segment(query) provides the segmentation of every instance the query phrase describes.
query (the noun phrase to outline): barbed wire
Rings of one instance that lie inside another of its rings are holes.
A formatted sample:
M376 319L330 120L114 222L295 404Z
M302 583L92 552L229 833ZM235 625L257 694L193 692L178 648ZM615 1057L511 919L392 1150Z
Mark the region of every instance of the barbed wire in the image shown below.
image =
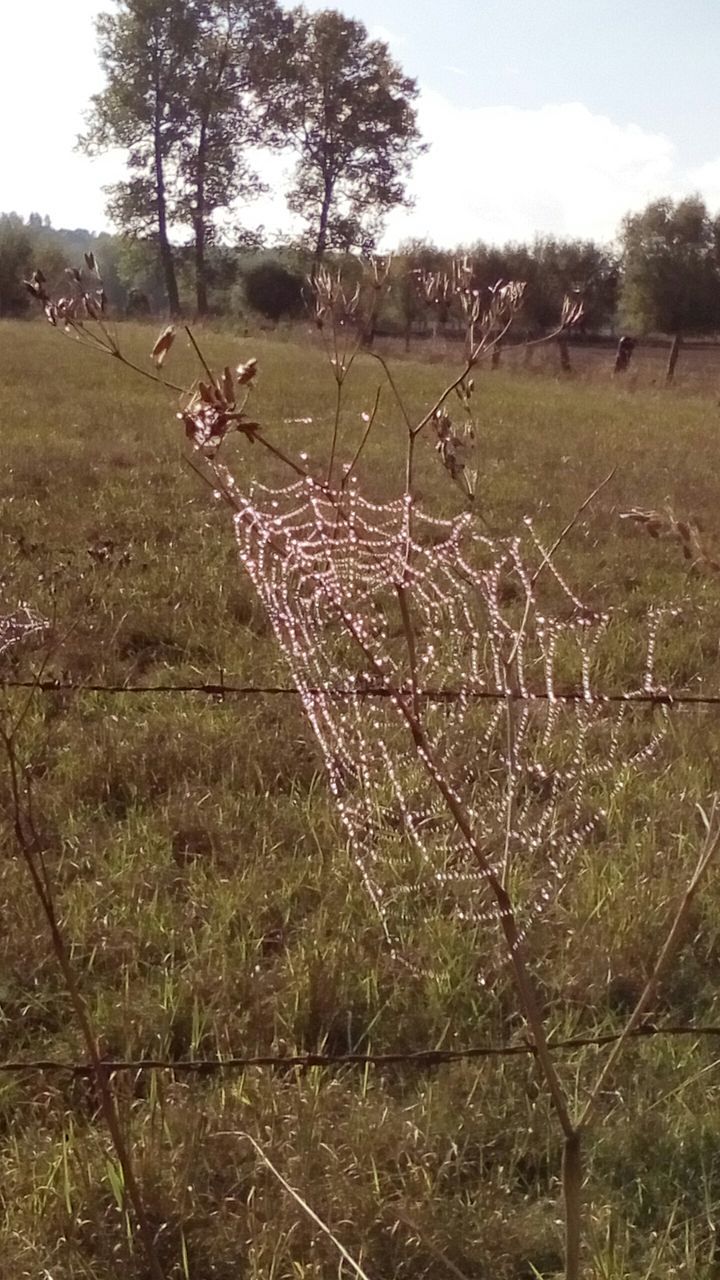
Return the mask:
M257 1068L284 1071L293 1069L404 1066L422 1068L470 1060L535 1056L537 1051L533 1043L526 1040L512 1045L488 1045L446 1050L432 1049L383 1053L348 1053L340 1054L312 1053L276 1055L236 1056L221 1059L171 1059L103 1060L102 1067L107 1074L165 1071L182 1074L206 1075ZM720 1025L660 1025L646 1023L626 1033L621 1031L550 1041L549 1048L554 1053L569 1053L585 1048L607 1048L623 1038L636 1040L663 1037L720 1038ZM47 1073L66 1073L75 1076L93 1076L97 1071L93 1064L45 1059L0 1062L0 1074Z
M533 691L490 689L420 688L416 690L418 698L433 702L478 701L531 703L535 702L648 705L669 708L688 706L720 707L720 694L693 694L665 689L624 692L593 692L589 697L586 691L579 689L551 692L546 689ZM299 696L298 689L290 685L235 685L224 681L197 683L119 684L48 679L38 680L0 680L0 690L33 690L40 693L106 694L112 696L135 695L184 695L197 693L219 700L229 697L250 697ZM327 687L309 688L305 692L310 695L335 697L341 699L392 698L408 695L409 689L396 686L368 686L353 687Z

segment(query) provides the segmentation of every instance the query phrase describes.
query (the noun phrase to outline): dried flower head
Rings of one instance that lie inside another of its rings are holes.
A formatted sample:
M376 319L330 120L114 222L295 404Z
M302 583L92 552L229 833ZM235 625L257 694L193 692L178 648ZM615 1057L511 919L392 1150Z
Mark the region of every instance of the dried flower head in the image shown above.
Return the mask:
M225 367L221 377L213 377L212 381L198 381L178 414L178 418L184 423L186 435L196 449L209 459L213 459L226 436L232 431L240 431L253 443L261 424L248 418L241 407L237 408L237 387L249 384L255 376L258 362L253 358L237 368L237 380L229 367Z
M620 519L630 521L643 529L650 537L674 542L680 546L683 556L689 563L692 569L714 573L720 572L720 560L713 553L703 537L703 531L700 523L696 518L678 519L670 508L664 511L635 509L620 514Z
M175 339L175 325L170 325L163 330L156 341L151 352L151 358L155 364L156 368L160 369Z

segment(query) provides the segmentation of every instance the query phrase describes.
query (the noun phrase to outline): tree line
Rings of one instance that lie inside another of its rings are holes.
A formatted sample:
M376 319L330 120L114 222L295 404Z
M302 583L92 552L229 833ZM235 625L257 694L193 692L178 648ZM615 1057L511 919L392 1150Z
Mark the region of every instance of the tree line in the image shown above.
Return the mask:
M90 155L118 148L125 157L126 176L108 189L108 212L120 235L91 238L86 231L53 231L37 213L26 222L12 214L0 215L0 315L18 313L25 305L21 277L41 255L47 277L90 248L103 263L106 292L114 307L130 312L153 311L234 314L247 307L273 320L301 312L304 282L329 258L353 270L358 255L376 248L387 211L408 201L407 183L413 163L424 149L417 122L417 85L399 66L382 40L372 39L363 24L334 10L285 9L275 0L115 0L113 10L96 18L99 57L106 84L91 100L79 146ZM453 252L418 240L401 246L392 267L392 287L379 324L410 335L430 323L417 280L426 271L452 276L452 256L469 257L478 289L509 278L528 282L522 327L537 334L554 325L567 294L583 299L586 330L595 332L620 327L639 332L704 333L720 331L720 224L697 195L680 201L658 200L624 220L615 247L545 236L529 244L463 246ZM296 241L267 250L261 229L239 224L238 217L265 188L258 168L261 148L285 155L295 166L286 199L303 228ZM450 297L434 309L432 324L450 332L456 319Z
M472 262L476 287L490 288L499 280L526 280L526 301L518 327L521 334L540 334L555 325L566 295L584 298L584 327L588 334L621 332L703 335L720 333L720 216L711 217L702 199L696 196L675 202L666 197L623 219L615 248L588 241L539 238L532 243L495 246L478 243L448 251L423 241L405 242L393 257L389 291L378 318L379 329L407 336L436 329L451 331L461 320L449 295L446 307L426 308L419 283L423 273L451 273L453 260L466 257ZM102 264L105 289L114 313L131 315L158 314L168 309L165 272L156 236L145 234L93 235L85 229L57 230L37 213L25 220L10 212L0 215L0 316L23 315L30 300L22 282L39 262L51 281L91 249ZM271 247L245 233L211 238L203 247L204 289L213 314L235 318L261 316L272 322L304 314L304 286L316 260L316 242L297 242ZM172 250L178 301L191 307L197 284L197 245L191 241ZM357 256L326 246L324 255L350 272L359 269Z

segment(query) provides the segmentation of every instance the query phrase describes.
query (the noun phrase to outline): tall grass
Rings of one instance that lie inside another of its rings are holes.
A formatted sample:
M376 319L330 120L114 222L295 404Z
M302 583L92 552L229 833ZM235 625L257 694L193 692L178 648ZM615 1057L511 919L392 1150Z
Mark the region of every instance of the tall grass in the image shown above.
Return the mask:
M506 974L490 990L477 988L477 939L454 929L437 936L437 974L397 976L356 878L322 782L319 759L297 707L140 701L58 695L36 703L25 728L24 757L34 770L59 905L84 993L106 1052L224 1053L231 1049L406 1047L512 1035L517 1021ZM191 1086L163 1080L122 1093L122 1108L167 1274L325 1275L337 1268L337 1253L234 1131L251 1132L272 1161L370 1275L531 1275L560 1265L555 1206L558 1146L532 1067L513 1063L331 1078L326 1073ZM167 480L179 429L152 387L132 387L110 361L94 366L41 329L6 326L8 470L2 504L6 595L77 624L50 662L56 674L116 679L226 673L245 679L275 679L283 668L263 617L238 577L224 520L190 474ZM493 527L508 532L529 511L551 538L607 468L608 454L619 463L617 479L563 547L564 565L586 589L641 610L656 599L682 599L704 622L679 636L673 661L677 680L713 682L718 658L712 639L718 588L615 520L618 509L671 506L713 522L709 403L546 384L496 375L482 385L479 416L482 502ZM531 945L545 1010L556 1030L620 1025L642 991L687 878L697 831L693 805L715 786L711 720L678 716L666 777L638 785L636 809L613 815L604 843L585 850L558 914ZM592 1167L595 1268L612 1277L674 1266L680 1275L711 1275L717 1167L711 1050L659 1044L633 1048L603 1098L603 1131ZM95 1100L77 1085L25 1080L7 1082L3 1245L9 1274L144 1274L126 1231L116 1174L94 1119ZM2 878L6 918L2 1037L8 1054L82 1053L8 836ZM238 345L238 360L257 355L261 371L254 408L288 449L318 455L329 426L321 359L311 346ZM662 1005L678 1017L713 1017L716 915L711 894L694 904L689 934L695 939L663 986ZM401 443L382 411L365 455L366 483L382 498L401 463ZM374 363L359 355L339 425L339 447L347 451L376 392ZM446 370L407 364L395 375L413 413L445 386ZM418 454L418 486L447 515L460 505L430 448ZM560 1067L564 1088L583 1096L598 1070L589 1050ZM213 364L225 363L228 339L211 336L202 342ZM131 329L126 339L141 361L152 344L147 331ZM607 672L619 681L632 657L619 642ZM258 468L255 448L238 439L236 468ZM30 651L13 659L16 675L33 668ZM683 1162L681 1178L669 1174L669 1153ZM30 362L43 379L28 387Z

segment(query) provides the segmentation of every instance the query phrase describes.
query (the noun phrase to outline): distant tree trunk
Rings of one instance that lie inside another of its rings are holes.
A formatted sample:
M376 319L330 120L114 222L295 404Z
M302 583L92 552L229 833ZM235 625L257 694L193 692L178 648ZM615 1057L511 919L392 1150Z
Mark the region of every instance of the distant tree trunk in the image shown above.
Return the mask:
M560 335L557 340L560 360L560 366L563 373L570 373L572 370L567 339L564 335Z
M206 316L208 311L208 298L207 275L205 252L207 238L205 185L206 173L207 138L207 123L204 119L201 123L198 143L196 181L194 223L194 241L196 302L196 313L199 318Z
M326 176L325 181L323 198L321 206L312 270L312 278L315 279L324 258L327 247L329 217L333 193L332 180Z
M491 360L491 369L495 370L500 367L502 352L502 343L498 341L492 349Z
M672 341L666 371L666 385L671 385L673 381L682 343L682 337L680 333L676 333Z
M165 283L168 307L171 317L176 318L180 313L180 303L172 250L167 231L167 210L161 129L161 104L159 86L156 81L156 97L154 131L154 159L157 212L158 242Z

